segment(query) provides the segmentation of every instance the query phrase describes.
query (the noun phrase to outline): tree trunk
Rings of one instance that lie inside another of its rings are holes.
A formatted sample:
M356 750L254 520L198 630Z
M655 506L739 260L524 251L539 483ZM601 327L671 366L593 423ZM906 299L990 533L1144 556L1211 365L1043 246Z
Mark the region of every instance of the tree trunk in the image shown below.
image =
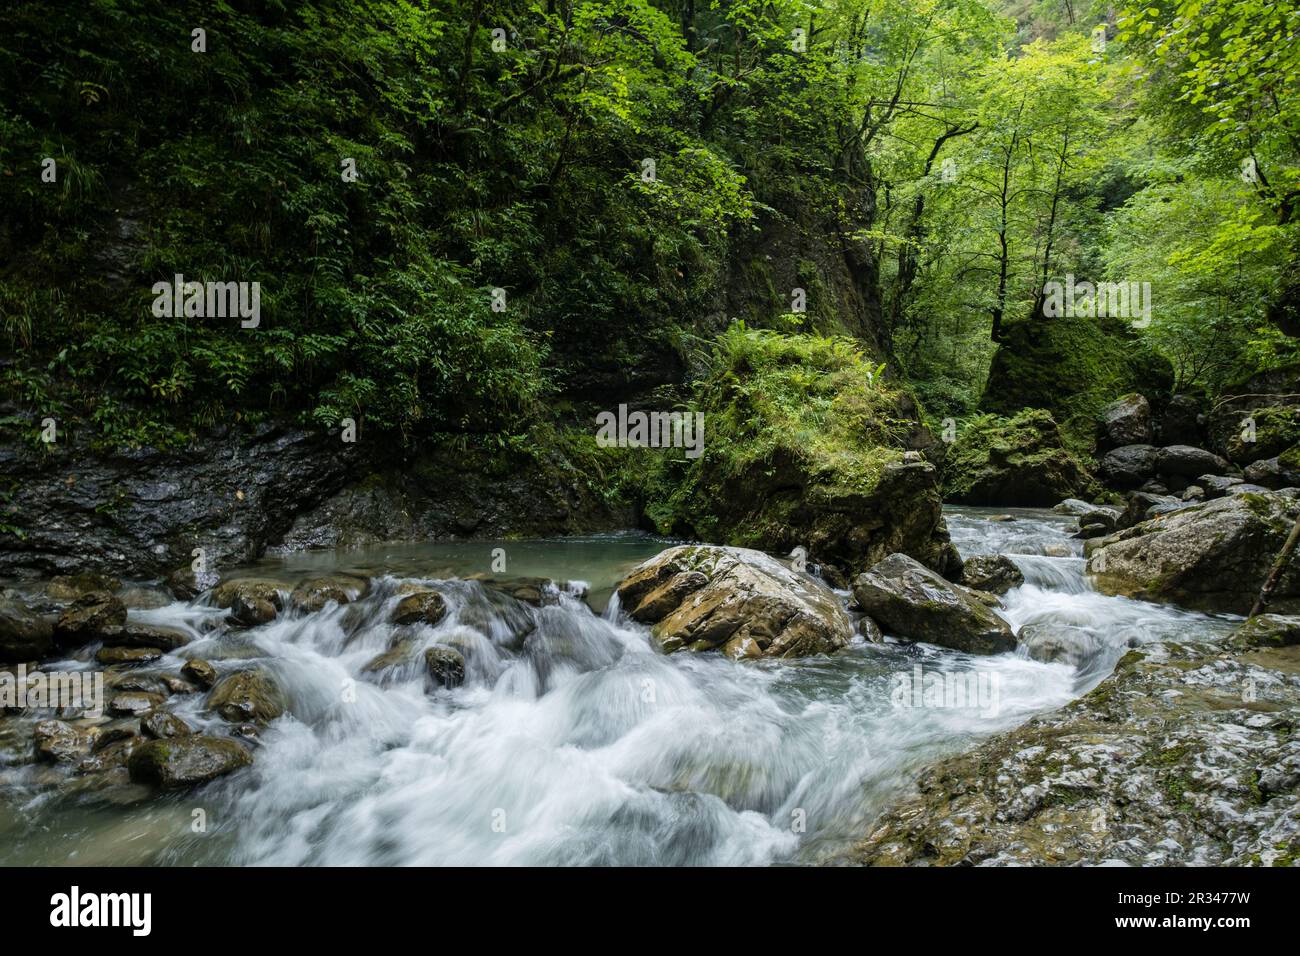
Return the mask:
M1300 516L1295 522L1284 544L1275 559L1269 575L1262 588L1249 615L1252 618L1264 612L1269 602L1271 595L1289 564L1292 555L1300 541Z

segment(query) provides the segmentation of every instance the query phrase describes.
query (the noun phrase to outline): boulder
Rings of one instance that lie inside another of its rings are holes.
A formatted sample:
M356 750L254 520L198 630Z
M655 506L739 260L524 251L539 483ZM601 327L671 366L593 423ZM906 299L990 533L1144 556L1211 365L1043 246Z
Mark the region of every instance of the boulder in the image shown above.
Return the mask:
M1167 404L1157 423L1156 430L1156 440L1163 445L1177 445L1181 444L1196 445L1201 442L1200 404L1194 397L1186 395L1174 395Z
M347 574L332 574L304 581L295 588L290 596L290 603L298 610L305 613L314 613L321 610L327 603L332 602L341 606L359 599L369 591L370 583L368 579Z
M1251 483L1273 489L1296 485L1300 485L1300 472L1288 464L1291 456L1283 455L1253 461L1244 470L1243 475L1245 482Z
M1208 474L1199 476L1196 480L1196 485L1202 488L1206 499L1212 499L1223 497L1232 487L1243 483L1241 478Z
M1300 501L1273 493L1245 493L1225 497L1152 518L1117 533L1102 547L1091 552L1087 567L1098 589L1108 593L1179 604L1202 610L1239 613L1248 612L1300 510ZM1300 610L1300 567L1293 563L1274 591L1273 607L1280 611Z
M1148 444L1135 444L1116 448L1108 452L1102 459L1099 466L1099 472L1106 484L1119 488L1132 488L1140 486L1156 474L1157 448Z
M162 695L143 691L127 691L116 695L108 703L108 713L115 716L138 716L162 705L165 699Z
M233 625L241 627L255 627L273 621L277 615L277 606L271 601L263 599L247 597L242 594L235 596L230 607L230 613L227 620Z
M1233 470L1233 466L1225 459L1205 449L1187 445L1174 445L1160 448L1156 457L1156 471L1163 475L1177 476L1192 478L1206 473L1225 474Z
M852 632L851 622L834 593L808 575L791 570L769 555L748 549L701 545L674 547L639 565L617 587L620 604L634 620L651 625L654 637L666 654L684 648L700 651L718 648L731 642L731 656L790 657L832 652L847 645Z
M1129 493L1126 507L1117 522L1117 527L1122 529L1131 527L1160 513L1175 510L1183 505L1180 499L1169 495L1159 495L1138 491Z
M39 660L54 651L53 626L48 619L21 604L10 602L0 602L0 663L18 663Z
M1098 447L1104 450L1128 445L1149 444L1154 440L1150 404L1143 395L1131 394L1103 407L1099 413L1100 429Z
M151 784L164 789L183 789L202 784L251 764L252 756L235 740L205 736L186 736L160 740L152 740L139 745L130 756L128 763L130 778L134 782Z
M98 662L111 666L116 665L135 665L149 663L159 659L163 656L163 651L154 647L139 647L105 646L97 651L95 657Z
M92 591L81 596L63 611L54 627L54 640L59 646L68 648L79 647L96 640L101 640L106 632L125 623L127 611L122 601L106 591Z
M1048 412L1040 409L1026 409L1011 417L979 416L961 426L945 461L945 499L953 502L995 506L1049 506L1065 497L1088 492L1093 482L1086 469L1065 447L1056 423Z
M169 627L131 622L108 630L101 636L105 647L138 648L151 648L161 650L165 652L174 650L190 642L190 636L181 630Z
M976 555L965 560L960 583L975 590L999 595L1023 584L1025 579L1021 571L1010 558L1000 555Z
M450 688L458 686L464 682L465 666L465 659L459 651L450 647L436 645L427 649L424 654L425 663L429 675L436 685Z
M203 689L209 689L217 682L218 676L215 667L206 660L198 659L193 659L186 662L181 668L181 674Z
M115 576L94 572L82 572L70 575L59 575L51 579L45 586L45 595L57 602L72 602L89 593L101 591L112 593L121 589L121 580Z
M226 609L232 608L237 600L242 598L248 604L264 601L271 604L277 611L283 608L282 585L274 580L247 578L224 582L213 591L211 599L215 607Z
M191 601L201 594L218 586L220 582L220 575L214 570L195 571L190 565L185 565L169 574L166 580L166 585L174 596L180 600Z
M1081 627L1061 624L1031 624L1024 627L1018 636L1025 653L1030 659L1046 663L1063 663L1082 670L1100 650L1097 639L1092 633Z
M94 737L93 733L80 730L61 720L47 719L38 721L33 728L33 739L35 756L38 761L51 763L68 764L78 762L90 752Z
M278 684L265 672L259 669L249 669L235 672L224 677L212 688L206 703L207 709L214 711L224 719L233 723L250 722L264 724L282 715L287 708L283 693Z
M154 588L144 587L130 587L120 590L118 596L128 609L149 610L167 606L173 602L173 597L166 592Z
M141 728L144 734L155 739L166 739L190 736L195 732L184 720L174 714L164 710L156 710L146 715L141 722Z
M1013 650L1016 645L1015 635L1005 621L989 608L969 588L951 584L906 555L894 554L853 580L853 593L859 607L890 634L977 654L993 654Z
M415 624L436 625L446 616L446 602L440 593L430 590L424 590L409 594L398 601L390 617L391 623L398 625L411 625Z
M1262 648L1292 646L1300 643L1300 616L1291 616L1269 613L1264 613L1251 618L1234 630L1229 638L1230 644L1237 647Z

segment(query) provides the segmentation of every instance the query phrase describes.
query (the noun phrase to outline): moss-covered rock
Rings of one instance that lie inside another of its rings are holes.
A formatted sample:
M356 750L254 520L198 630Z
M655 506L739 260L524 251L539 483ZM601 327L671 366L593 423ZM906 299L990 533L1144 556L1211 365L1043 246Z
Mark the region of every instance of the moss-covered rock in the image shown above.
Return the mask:
M1024 408L1046 408L1060 425L1069 445L1078 452L1091 444L1101 408L1121 396L1139 391L1160 406L1172 391L1173 378L1170 363L1145 346L1141 335L1124 322L1108 319L1062 317L1013 322L1005 324L1001 344L993 360L980 409L1000 415L1012 415Z
M909 449L919 428L912 397L882 381L883 365L874 365L852 340L747 330L737 325L720 337L712 375L699 387L691 410L704 413L704 445L698 458L659 456L660 465L646 504L646 514L662 533L783 553L802 546L813 560L848 573L901 550L943 573L956 573L960 565L942 520L937 471L919 452Z
M1056 423L1048 410L1026 408L1008 418L985 414L972 417L961 423L945 460L943 488L946 500L959 503L1010 506L1051 506L1065 498L1080 496L1093 497L1099 489L1083 464L1065 447Z
M148 741L136 747L129 759L128 766L131 781L152 784L163 789L184 789L207 782L251 764L253 759L243 746L231 739L202 736L182 736Z

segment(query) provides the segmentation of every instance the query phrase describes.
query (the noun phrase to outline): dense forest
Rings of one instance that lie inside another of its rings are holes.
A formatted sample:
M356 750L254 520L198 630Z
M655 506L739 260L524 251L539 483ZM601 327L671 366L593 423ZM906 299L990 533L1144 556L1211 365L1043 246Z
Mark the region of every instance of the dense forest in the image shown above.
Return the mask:
M1097 408L1140 385L1153 399L1179 392L1212 401L1228 387L1296 359L1300 109L1296 103L1299 9L1284 2L1161 1L1131 8L1076 0L956 0L528 2L314 0L310 2L9 3L0 29L0 282L6 434L36 444L45 418L101 447L180 446L210 427L283 418L330 430L351 418L376 454L417 446L529 459L561 454L606 494L649 497L661 526L670 527L686 461L630 470L616 451L597 453L591 416L616 406L708 407L718 418L692 482L770 458L777 445L808 455L799 429L869 431L869 447L905 443L886 408L959 434L1002 429L1023 408L1045 409L1086 466ZM260 325L151 308L156 281L260 282ZM1044 292L1053 283L1114 283L1146 292L1143 312L1120 315L1101 295L1055 317ZM870 394L847 412L824 383L848 362ZM766 370L779 381L739 396L723 387Z

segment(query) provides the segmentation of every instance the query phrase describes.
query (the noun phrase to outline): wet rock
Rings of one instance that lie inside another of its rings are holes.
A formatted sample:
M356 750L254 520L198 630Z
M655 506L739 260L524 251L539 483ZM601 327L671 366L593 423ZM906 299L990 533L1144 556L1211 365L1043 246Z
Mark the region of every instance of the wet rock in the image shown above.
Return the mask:
M202 659L193 659L186 662L181 668L181 674L192 681L201 688L210 689L217 681L218 677L216 669L211 663Z
M119 665L130 666L148 663L160 659L163 655L163 651L153 647L133 647L105 646L96 652L95 658L99 662L108 666Z
M1186 445L1174 445L1160 448L1156 457L1156 469L1159 474L1192 478L1202 474L1228 474L1235 468L1225 459L1205 449Z
M462 654L453 648L436 645L425 651L424 658L428 674L436 685L452 688L463 684L465 671L465 660Z
M1097 587L1104 592L1184 605L1202 610L1247 613L1300 509L1300 502L1277 494L1236 494L1159 516L1117 533L1106 546L1091 553L1087 568ZM1273 609L1285 612L1300 610L1300 568L1293 563L1274 590Z
M290 597L291 604L298 610L305 613L316 613L332 602L339 605L347 604L362 597L369 591L370 583L368 579L346 574L334 574L316 578L303 582L294 589Z
M81 596L62 612L54 628L54 640L57 645L68 648L79 647L96 640L100 640L111 629L120 626L126 622L127 611L121 600L105 591L92 591Z
M1102 459L1099 466L1099 474L1108 485L1119 488L1135 488L1155 476L1158 451L1154 446L1147 444L1135 444L1116 448L1108 452Z
M38 721L33 728L33 737L36 760L51 763L70 764L78 762L89 753L93 738L93 734L77 730L62 720L47 719Z
M155 739L167 739L192 735L194 731L183 719L165 710L157 710L145 716L141 722L141 727L145 735Z
M855 623L855 630L863 637L866 642L876 644L884 642L884 635L877 623L869 617L861 614Z
M1230 639L1234 646L1243 647L1282 647L1300 644L1300 617L1266 613L1251 618L1232 632Z
M0 663L18 663L38 660L52 653L54 649L53 626L47 618L20 604L12 602L0 601Z
M1199 476L1196 480L1196 484L1202 488L1206 499L1213 499L1222 497L1228 493L1232 487L1243 483L1241 478L1206 474Z
M114 740L80 761L77 767L78 774L99 774L116 772L121 773L129 764L130 757L142 741L140 737L133 735L126 738Z
M251 764L252 756L235 740L205 736L187 736L146 742L137 747L130 757L128 765L131 781L152 784L163 789L183 789L205 783Z
M1099 446L1104 449L1130 445L1149 444L1154 440L1150 405L1145 397L1133 393L1103 407L1099 415L1101 432Z
M1163 445L1197 445L1201 442L1200 403L1194 398L1187 395L1175 395L1168 402L1157 424L1156 433L1159 443Z
M1024 627L1018 636L1021 645L1030 659L1046 663L1064 663L1079 669L1084 668L1099 651L1097 638L1086 629L1070 625L1056 624L1032 624Z
M169 694L182 695L196 693L199 689L198 685L175 675L162 675L160 679L164 685Z
M946 458L944 484L946 500L960 503L997 506L1049 506L1068 496L1088 493L1094 483L1083 464L1066 448L1056 423L1050 414L1042 409L1026 409L1009 418L984 417L976 420L959 433Z
M271 622L276 618L278 612L275 604L268 600L246 597L242 594L235 596L230 607L229 622L239 627L254 627Z
M172 603L172 597L164 592L153 588L141 587L130 587L120 591L118 595L128 609L150 610L166 606Z
M98 728L92 747L92 752L99 752L116 743L136 737L140 729L140 720L133 718L112 721Z
M167 689L160 677L155 674L125 673L112 674L108 679L108 686L119 692L142 692L162 696L166 695Z
M789 657L831 652L847 645L852 630L851 622L833 593L807 574L796 573L765 553L746 549L702 545L672 547L638 566L617 586L621 603L633 619L652 626L653 635L666 654L688 646L697 651L718 648L735 638L752 638L764 657ZM664 586L677 576L702 574L708 581L700 587L680 588L677 606L665 598Z
M116 695L108 703L108 713L117 716L138 716L162 705L165 699L162 695L143 691L128 691Z
M102 591L112 593L121 589L121 580L110 575L93 572L83 572L77 574L56 576L46 584L45 594L54 601L73 602L89 593Z
M436 625L446 616L446 605L443 596L435 591L419 591L402 598L395 607L390 618L391 623L399 625L411 625L415 624Z
M875 820L868 835L839 862L873 865L1063 865L1198 866L1287 865L1294 860L1300 830L1293 798L1269 799L1273 785L1284 789L1300 764L1300 741L1294 733L1292 716L1300 706L1300 683L1291 676L1299 662L1294 647L1232 655L1210 642L1197 640L1130 651L1106 680L1080 699L926 769L906 795Z
M223 678L212 688L206 703L207 709L214 711L224 719L233 723L251 722L260 724L268 722L282 715L287 707L282 690L269 674L259 669L250 669L235 672Z
M131 622L108 630L102 636L102 640L106 647L131 648L147 648L156 649L166 652L174 650L190 642L190 636L180 629L163 626Z
M177 599L190 602L201 594L218 586L220 582L220 575L214 570L195 571L189 564L172 571L166 579L167 587Z
M1003 555L977 555L966 559L960 583L975 590L1000 595L1024 583L1024 575L1011 559Z
M993 654L1013 650L1017 643L1009 626L980 600L970 589L949 583L905 555L895 554L879 563L853 581L853 594L860 608L893 635L977 654Z
M229 623L241 627L254 627L273 621L284 605L279 583L273 581L254 579L241 579L223 583L212 592L212 602L216 607L230 609Z

